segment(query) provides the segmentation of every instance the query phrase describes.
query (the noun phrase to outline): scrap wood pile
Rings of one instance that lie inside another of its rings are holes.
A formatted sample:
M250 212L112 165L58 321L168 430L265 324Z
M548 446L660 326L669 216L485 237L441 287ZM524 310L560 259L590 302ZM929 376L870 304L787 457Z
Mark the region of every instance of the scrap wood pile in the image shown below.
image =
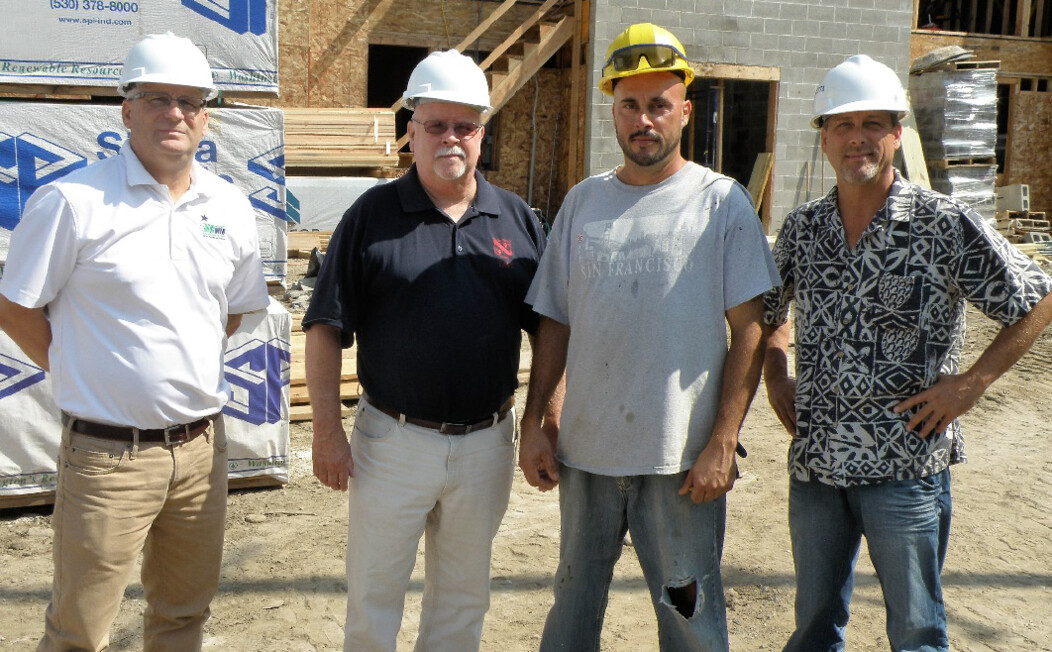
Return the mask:
M1043 258L1052 261L1052 227L1044 212L1018 211L998 211L997 216L997 230L1026 254L1032 258L1039 259Z

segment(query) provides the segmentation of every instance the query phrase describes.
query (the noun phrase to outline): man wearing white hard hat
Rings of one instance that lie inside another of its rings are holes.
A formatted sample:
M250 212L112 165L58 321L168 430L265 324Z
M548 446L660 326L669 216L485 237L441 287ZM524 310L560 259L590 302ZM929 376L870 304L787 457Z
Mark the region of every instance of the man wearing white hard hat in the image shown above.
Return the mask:
M348 593L345 648L348 652L394 651L420 537L425 536L425 581L416 649L422 652L466 652L479 649L484 615L489 605L489 571L492 542L509 502L517 428L512 396L516 388L522 330L533 333L538 318L523 301L546 239L537 219L522 198L489 184L476 169L483 134L482 113L490 109L486 76L472 59L453 50L429 54L412 72L402 103L414 113L407 129L415 162L401 179L369 190L347 210L332 237L303 326L307 334L306 369L314 416L313 468L324 485L349 493L349 528L346 558ZM342 422L340 398L341 349L357 342L358 375L363 391L349 441Z
M888 640L893 651L948 651L949 645L940 576L948 544L951 509L949 466L966 460L958 417L972 407L990 384L1023 355L1052 318L1052 280L1038 266L1010 245L967 204L908 182L892 165L909 105L896 73L865 55L855 55L829 71L815 93L813 126L821 130L821 146L836 175L837 184L826 196L795 209L786 218L773 251L784 285L765 296L765 319L769 332L764 374L770 402L789 434L789 523L796 574L796 629L785 650L805 652L843 650L856 562L863 535L885 596ZM967 371L960 367L966 300L1004 327ZM790 303L794 305L795 379L787 369Z
M218 585L226 506L226 443L220 412L230 396L221 362L227 336L237 329L243 313L264 309L268 300L258 248L253 210L243 194L193 160L208 121L206 101L217 93L206 58L191 41L168 34L148 36L130 49L119 84L122 118L131 135L120 153L39 188L32 196L14 233L0 289L0 325L33 361L49 372L63 424L54 512L54 580L39 652L107 649L111 625L140 551L145 602L142 650L151 651L201 650L203 626Z

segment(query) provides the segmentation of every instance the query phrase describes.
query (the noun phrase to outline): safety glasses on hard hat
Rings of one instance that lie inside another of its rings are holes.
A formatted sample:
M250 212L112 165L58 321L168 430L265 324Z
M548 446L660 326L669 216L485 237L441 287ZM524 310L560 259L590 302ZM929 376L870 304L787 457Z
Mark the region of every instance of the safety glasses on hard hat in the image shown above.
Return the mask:
M604 67L612 66L615 72L626 72L633 71L638 69L641 58L646 58L650 68L663 68L673 66L677 57L686 60L682 52L671 46L660 44L644 44L640 45L632 45L613 51Z

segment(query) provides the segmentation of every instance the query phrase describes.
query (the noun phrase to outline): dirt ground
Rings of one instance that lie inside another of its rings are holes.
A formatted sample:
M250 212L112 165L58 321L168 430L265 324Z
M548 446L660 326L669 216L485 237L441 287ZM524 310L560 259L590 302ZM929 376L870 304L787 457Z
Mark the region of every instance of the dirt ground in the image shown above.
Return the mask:
M964 420L970 463L953 469L955 509L952 538L943 576L952 648L962 651L1052 651L1052 405L1052 333L1046 333L1027 357L996 384ZM233 492L230 497L222 581L206 631L206 649L251 652L303 652L341 649L345 592L342 560L347 524L345 495L323 488L311 475L309 424L292 425L291 482L284 488ZM744 475L730 495L728 532L723 563L732 650L780 650L792 630L793 572L786 522L786 438L767 403L762 386L741 437L751 453L742 465ZM552 601L551 584L558 553L559 528L557 492L542 494L529 487L517 472L511 503L498 536L492 563L492 602L483 637L483 649L504 652L536 650L545 614ZM0 650L31 650L41 631L51 576L49 512L47 508L0 511ZM626 547L611 588L602 647L613 652L656 650L656 626L645 585L632 547ZM863 553L848 633L850 650L887 651L881 594L871 566ZM112 650L141 650L142 589L136 580L130 587L113 631ZM419 612L422 572L418 565L408 598L398 650L411 650ZM970 314L969 354L974 356L995 332L986 318Z

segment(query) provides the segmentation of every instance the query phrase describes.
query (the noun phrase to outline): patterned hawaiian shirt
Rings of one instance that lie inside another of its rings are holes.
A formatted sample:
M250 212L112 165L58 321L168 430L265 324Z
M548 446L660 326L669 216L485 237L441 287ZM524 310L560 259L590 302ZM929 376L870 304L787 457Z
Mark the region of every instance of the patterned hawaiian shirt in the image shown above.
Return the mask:
M932 385L940 374L958 373L965 328L965 300L1005 326L1015 323L1052 290L1052 279L980 218L978 214L959 201L906 182L898 172L887 201L852 250L847 247L834 189L826 196L799 207L788 215L772 252L784 284L765 295L765 323L772 326L787 322L790 301L794 304L797 434L789 447L790 476L843 487L928 476L964 460L964 442L956 419L942 432L924 439L905 427L913 411L895 415L893 406Z

